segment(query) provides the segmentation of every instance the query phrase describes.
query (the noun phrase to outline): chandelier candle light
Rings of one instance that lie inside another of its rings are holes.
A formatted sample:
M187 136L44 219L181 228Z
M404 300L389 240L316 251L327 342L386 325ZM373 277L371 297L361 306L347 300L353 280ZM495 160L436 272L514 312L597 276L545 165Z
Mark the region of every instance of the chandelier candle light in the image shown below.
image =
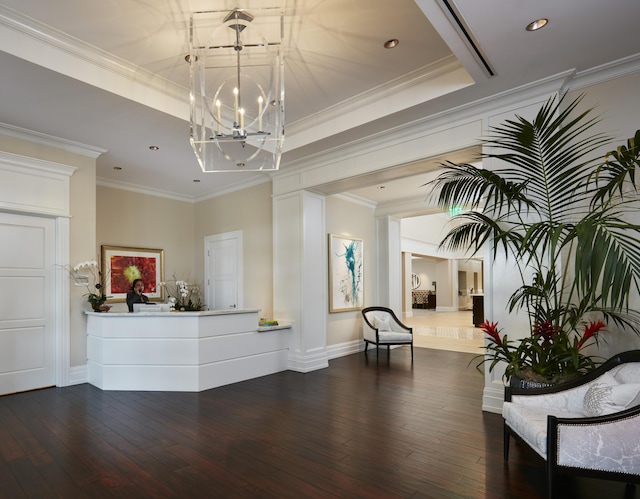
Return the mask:
M279 6L252 10L210 11L193 13L191 17L189 62L191 82L191 144L203 172L251 171L271 171L278 170L284 138L284 115L283 12Z

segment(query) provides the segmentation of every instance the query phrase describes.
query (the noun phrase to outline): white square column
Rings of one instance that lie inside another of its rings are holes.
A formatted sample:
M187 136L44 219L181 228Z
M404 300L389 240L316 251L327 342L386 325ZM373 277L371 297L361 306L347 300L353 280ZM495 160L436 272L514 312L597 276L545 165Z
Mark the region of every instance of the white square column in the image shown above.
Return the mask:
M375 305L390 307L398 316L402 318L402 260L401 237L401 220L391 216L376 217L377 261L377 274L378 282Z
M289 351L289 369L300 372L307 372L328 367L326 321L328 306L327 294L328 290L327 237L325 225L325 197L305 191L298 191L273 197L274 238L274 318L292 323L291 341Z

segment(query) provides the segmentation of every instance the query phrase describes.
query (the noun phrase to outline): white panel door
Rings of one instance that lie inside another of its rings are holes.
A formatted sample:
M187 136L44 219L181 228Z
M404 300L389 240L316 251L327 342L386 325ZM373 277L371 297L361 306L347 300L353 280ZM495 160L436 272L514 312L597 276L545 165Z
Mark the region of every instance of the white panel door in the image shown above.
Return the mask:
M4 213L0 213L0 395L55 385L55 284L54 280L55 246L55 221L51 219Z
M207 306L212 310L225 310L237 308L242 308L242 231L236 231L228 233L205 237L205 253L206 295Z

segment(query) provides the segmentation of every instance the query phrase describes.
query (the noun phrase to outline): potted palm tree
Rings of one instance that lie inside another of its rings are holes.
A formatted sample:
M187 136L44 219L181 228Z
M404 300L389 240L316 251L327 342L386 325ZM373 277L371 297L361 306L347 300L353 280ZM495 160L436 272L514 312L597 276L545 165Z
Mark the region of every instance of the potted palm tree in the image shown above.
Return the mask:
M466 250L473 254L486 245L492 249L494 258L499 254L515 263L520 283L505 305L510 313L524 311L528 316L530 329L526 337L512 340L493 323L487 322L483 325L488 341L480 363L489 362L490 371L501 362L506 363L505 378L536 378L537 382L546 383L588 372L597 366L598 360L584 354L583 349L598 340L599 334L614 326L640 334L639 313L629 308L630 295L640 291L640 226L633 221L631 214L640 208L635 170L640 166L640 130L623 145L603 156L596 152L610 146L610 137L592 130L599 119L591 117L592 110L578 111L581 96L567 103L566 96L549 98L531 121L518 116L492 128L484 142L487 151L482 157L497 160L497 167L490 170L468 164L443 163L444 170L430 183L439 207L464 206L464 211L453 218L457 220L440 245L451 250Z

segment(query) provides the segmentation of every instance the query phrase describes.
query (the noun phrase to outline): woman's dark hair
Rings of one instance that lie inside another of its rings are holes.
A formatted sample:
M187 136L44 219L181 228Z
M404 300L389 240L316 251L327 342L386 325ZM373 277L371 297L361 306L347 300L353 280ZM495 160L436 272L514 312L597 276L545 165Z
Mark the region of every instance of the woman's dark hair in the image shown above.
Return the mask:
M142 279L138 279L140 278L136 279L132 282L131 286L130 291L133 291L137 282L142 281Z

